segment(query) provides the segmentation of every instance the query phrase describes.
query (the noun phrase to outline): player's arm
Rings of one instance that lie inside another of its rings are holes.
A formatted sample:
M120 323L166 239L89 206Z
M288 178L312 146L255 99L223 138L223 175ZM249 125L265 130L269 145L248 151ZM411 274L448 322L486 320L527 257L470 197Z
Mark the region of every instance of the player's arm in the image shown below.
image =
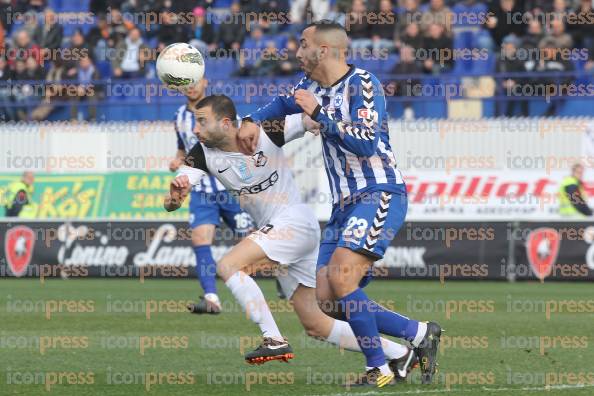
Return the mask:
M289 115L304 112L296 103L293 95L279 95L266 105L245 117L244 120L250 120L259 123L265 120L281 119ZM307 87L307 81L305 77L292 89L295 91L299 89L303 89Z
M174 211L180 208L189 193L191 186L189 179L187 175L179 175L171 181L169 194L165 197L164 204L164 208L169 212Z
M289 115L300 113L304 111L296 104L294 95L280 95L267 104L242 119L242 123L238 133L238 142L240 150L245 154L252 154L257 145L260 126L266 127L265 121L279 120ZM305 76L292 90L302 89L307 85Z
M177 171L178 169L183 163L185 159L185 146L182 139L180 134L177 128L177 124L178 123L174 122L174 126L177 138L177 150L174 159L170 162L169 167L170 171L173 172Z
M303 137L306 131L316 135L319 134L319 124L314 121L304 113L288 115L283 119L270 120L262 124L262 129L270 139L273 142L280 147L293 140Z
M329 114L318 104L311 113L311 118L319 123L321 133L328 138L337 139L340 145L358 156L367 157L374 155L376 151L382 126L381 123L385 114L385 98L378 80L370 79L366 80L355 74L351 79L349 103L351 121L344 120L337 113ZM298 103L302 100L301 97L310 94L302 91L296 94Z
M206 175L208 171L203 147L200 143L196 143L188 155L184 160L184 164L179 167L177 176L171 181L169 194L165 197L164 204L164 208L170 212L179 209L193 186L199 183L202 177Z

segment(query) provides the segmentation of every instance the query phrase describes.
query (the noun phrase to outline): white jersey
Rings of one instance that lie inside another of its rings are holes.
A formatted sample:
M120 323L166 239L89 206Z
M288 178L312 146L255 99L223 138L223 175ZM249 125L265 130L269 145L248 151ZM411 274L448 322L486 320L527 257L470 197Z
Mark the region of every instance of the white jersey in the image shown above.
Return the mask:
M283 152L282 145L289 141L302 136L305 131L301 118L301 114L296 114L285 118L284 133L268 133L261 129L257 148L254 154L250 156L235 152L229 152L207 147L199 142L195 144L186 159L186 164L180 168L178 175L188 175L191 184L196 185L207 172L216 177L230 193L238 197L242 209L249 213L259 227L266 225L274 218L290 207L303 204L301 196Z

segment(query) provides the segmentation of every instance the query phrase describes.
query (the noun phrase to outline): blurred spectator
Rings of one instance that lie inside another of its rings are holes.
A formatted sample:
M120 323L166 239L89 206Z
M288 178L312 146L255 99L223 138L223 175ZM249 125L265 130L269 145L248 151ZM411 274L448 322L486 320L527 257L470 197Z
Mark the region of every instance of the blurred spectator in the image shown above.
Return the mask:
M91 55L92 51L90 50L88 45L85 41L85 39L81 29L78 27L70 38L70 55L64 60L69 63L69 67L75 68L77 66L78 60L81 56L87 56Z
M410 23L412 24L407 25L403 33L400 37L396 42L396 46L400 48L400 47L404 45L409 46L415 49L423 48L424 43L424 39L421 33L419 25L415 23Z
M40 93L42 84L41 81L43 78L43 73L37 62L33 57L30 57L25 60L20 59L16 61L15 68L14 79L20 81L12 84L13 94L16 102L21 105L16 108L16 113L19 120L28 120L27 109L27 102L37 99Z
M201 7L196 7L193 11L194 20L192 28L192 37L190 44L198 48L201 52L206 54L216 49L215 38L215 34L212 23L207 23L205 9Z
M90 29L84 41L87 43L88 47L92 49L92 58L98 61L103 61L107 60L107 48L115 48L117 38L108 22L105 14L99 14L97 21L97 25Z
M108 20L110 33L110 42L108 43L110 48L117 48L126 37L128 33L135 26L129 22L124 20L120 10L115 7L111 7L109 11L109 16Z
M264 35L262 29L256 25L251 31L250 37L245 40L243 44L244 49L252 50L252 53L257 53L258 50L263 50L266 46L268 41Z
M268 41L265 49L260 57L256 62L250 74L254 76L263 77L269 76L273 76L279 74L280 66L279 55L274 41Z
M541 23L536 19L531 19L528 25L527 34L523 36L522 43L522 47L528 50L535 48L538 48L541 41L543 37L543 29Z
M445 34L445 29L442 25L434 23L429 26L428 34L424 41L424 48L427 50L428 58L424 60L424 68L427 73L441 73L450 70L453 63L452 48L453 44L452 39Z
M550 21L550 33L545 36L543 40L547 40L551 43L557 48L573 48L573 39L569 34L565 32L565 24L561 18L556 18ZM542 43L540 46L542 47Z
M67 63L60 54L54 61L45 78L45 89L44 96L41 103L31 112L31 119L35 121L45 120L52 112L55 108L55 104L56 100L61 101L68 99L68 88L66 84L62 84L61 81L68 79L67 74Z
M159 28L157 35L159 43L159 48L162 49L170 44L178 42L188 42L189 40L190 34L188 30L188 25L184 23L179 23L177 14L166 11L161 13L162 23Z
M398 32L403 32L407 25L413 23L420 23L420 18L422 15L419 5L419 0L403 0L401 9L398 14L397 19L397 24L396 28Z
M230 10L231 14L224 18L219 27L216 41L220 46L226 50L239 50L246 36L246 30L244 18L241 12L239 3L236 2L231 4Z
M570 13L567 20L573 20L574 22L568 25L568 32L573 36L575 44L577 48L585 48L590 53L594 51L594 22L594 9L591 0L581 0L576 10ZM588 20L592 23L587 23Z
M292 37L287 41L286 53L286 57L280 63L280 67L277 74L284 75L292 75L301 71L300 66L298 61L296 55L299 45L298 41Z
M75 102L89 101L88 112L90 121L96 121L96 101L99 96L99 87L94 82L100 78L99 74L92 62L90 57L87 56L80 59L77 71L77 82ZM76 104L71 107L71 119L79 119L78 107Z
M428 8L422 15L421 23L421 27L422 31L426 34L429 27L431 23L436 23L444 26L446 34L451 37L452 31L452 25L453 15L451 11L445 4L444 0L431 0Z
M118 46L112 63L113 73L115 77L130 78L139 78L144 76L146 63L149 59L149 49L144 43L138 28L133 28L124 41Z
M497 116L504 116L511 117L515 115L515 109L519 107L521 116L528 116L528 100L517 100L511 99L518 93L513 89L518 86L522 86L524 83L521 77L515 76L500 80L496 90L498 95L507 97L507 99L496 102L496 112ZM518 58L517 54L517 50L521 43L518 37L512 34L505 37L502 42L501 51L497 59L496 68L496 73L520 73L526 71L524 61Z
M568 13L571 11L570 6L569 6L567 1L563 0L553 0L552 3L552 8L551 12L557 14L558 17L563 17Z
M12 86L11 81L13 77L13 73L9 67L8 63L3 56L0 59L0 121L4 122L11 121L15 121L16 119L15 109L11 106L12 102Z
M20 30L25 30L33 40L36 31L40 27L37 15L34 11L29 11L24 14L20 18L23 22L22 27L21 25Z
M394 49L395 45L393 39L394 32L396 24L396 16L392 10L392 0L381 0L379 4L379 11L377 19L377 24L371 28L372 36L372 45L374 53L384 49L390 51Z
M490 33L495 45L495 48L500 48L504 37L509 34L513 34L517 37L521 37L525 32L525 23L516 23L517 19L521 20L522 12L521 5L516 2L516 0L498 0L489 9L489 16L486 23L486 26Z
M549 37L542 40L540 46L541 52L541 56L533 71L551 73L558 72L560 73L573 71L573 63L566 57L562 57L555 39ZM548 76L535 79L534 85L544 94L551 95L549 104L544 115L549 116L558 115L561 107L565 101L564 96L559 94L561 92L567 92L567 88L573 81L572 77L565 76L561 77L553 76Z
M400 48L400 60L394 67L390 73L396 76L400 76L401 78L390 82L387 89L390 95L402 97L416 96L417 89L421 83L419 79L405 79L407 75L417 75L422 73L422 67L416 59L415 53L415 49L405 45ZM409 119L414 118L414 113L412 107L412 101L405 100L402 102L404 109L404 115L405 119Z
M10 19L12 14L12 7L11 0L0 0L0 23L5 31L5 35L8 36L11 31L13 25Z
M371 47L372 42L371 38L371 28L368 22L366 6L364 0L353 0L351 10L346 16L347 22L346 30L351 41L350 45L353 50L363 49Z
M317 0L313 1L307 0L291 0L290 19L293 24L301 24L324 19L330 10L330 0ZM309 6L312 14L306 18L305 14L307 6Z
M30 57L33 57L39 64L42 60L40 52L40 47L31 41L31 37L27 31L23 30L19 30L16 34L15 39L15 45L9 53L13 55L8 58L10 64L16 59L25 60Z
M56 13L51 8L46 9L44 14L45 22L42 26L38 26L34 34L34 41L44 50L53 50L61 47L63 35L63 27L56 22L58 22Z

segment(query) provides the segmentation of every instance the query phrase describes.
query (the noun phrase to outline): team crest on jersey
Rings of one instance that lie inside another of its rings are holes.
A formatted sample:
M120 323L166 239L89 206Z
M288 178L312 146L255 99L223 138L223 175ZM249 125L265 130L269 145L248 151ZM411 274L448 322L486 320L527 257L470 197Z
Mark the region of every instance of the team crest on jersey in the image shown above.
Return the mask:
M254 159L254 163L256 167L261 167L266 165L268 158L264 155L263 151L260 151L255 154L251 157Z
M343 98L342 95L338 95L334 97L334 107L339 107L341 106L343 102Z

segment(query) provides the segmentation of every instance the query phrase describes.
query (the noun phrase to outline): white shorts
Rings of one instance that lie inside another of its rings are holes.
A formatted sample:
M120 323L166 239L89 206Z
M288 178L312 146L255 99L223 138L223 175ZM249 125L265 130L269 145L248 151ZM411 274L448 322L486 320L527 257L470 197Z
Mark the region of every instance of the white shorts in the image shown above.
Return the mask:
M316 284L316 268L320 239L320 230L318 221L311 208L306 203L289 207L273 218L267 224L247 237L252 240L261 247L269 259L277 261L280 265L277 271L277 278L287 298L291 298L299 284L313 288Z

